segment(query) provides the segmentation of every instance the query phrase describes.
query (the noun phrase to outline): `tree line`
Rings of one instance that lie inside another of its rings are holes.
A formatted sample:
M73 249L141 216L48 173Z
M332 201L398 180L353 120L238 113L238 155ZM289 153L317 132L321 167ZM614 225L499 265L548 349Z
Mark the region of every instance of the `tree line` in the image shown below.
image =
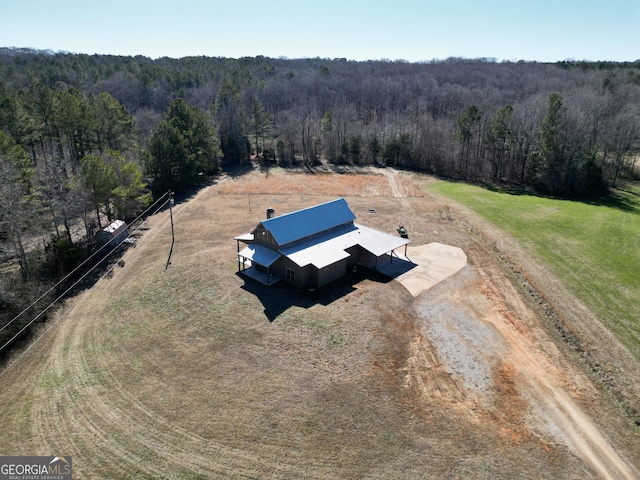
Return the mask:
M286 166L326 161L338 164L386 164L469 180L514 184L545 193L570 196L598 195L617 180L618 173L631 171L639 139L640 62L561 62L557 64L456 59L418 63L383 61L354 62L343 59L274 59L262 57L236 59L191 57L181 59L64 54L4 49L0 55L0 69L10 90L29 88L35 79L54 91L74 88L94 97L107 92L132 115L138 134L138 144L144 148L169 105L178 98L203 112L213 132L213 152L218 146L223 165L245 165L252 154ZM146 167L138 154L139 165Z
M178 59L73 54L2 48L0 52L0 243L3 253L18 260L18 280L4 274L0 288L1 311L10 312L20 308L25 289L34 292L79 263L89 250L95 231L114 218L132 219L151 202L154 194L187 189L222 169L244 168L252 160L271 165L311 167L322 162L338 165L387 165L470 181L504 184L547 194L567 196L603 195L624 176L633 176L640 142L640 62L563 62L556 64L457 59L416 63L386 60L357 62L344 59L227 58L189 57Z

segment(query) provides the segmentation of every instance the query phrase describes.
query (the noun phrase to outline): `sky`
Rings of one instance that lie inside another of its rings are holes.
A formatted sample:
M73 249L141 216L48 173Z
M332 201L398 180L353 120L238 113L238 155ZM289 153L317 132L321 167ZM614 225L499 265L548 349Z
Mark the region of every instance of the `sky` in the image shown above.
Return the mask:
M351 60L401 60L415 62L445 59L451 57L474 58L493 58L499 61L529 61L552 62L571 59L578 60L634 61L640 59L640 0L274 0L0 0L0 47L16 47L90 54L141 55L153 58L166 57L205 56L235 58L256 56L296 58L345 58Z

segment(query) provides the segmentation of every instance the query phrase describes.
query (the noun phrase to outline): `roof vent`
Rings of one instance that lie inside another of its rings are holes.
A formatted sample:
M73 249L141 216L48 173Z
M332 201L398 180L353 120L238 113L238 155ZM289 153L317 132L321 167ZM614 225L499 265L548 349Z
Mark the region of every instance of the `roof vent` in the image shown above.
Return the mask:
M275 214L275 210L271 208L268 208L266 211L266 215L267 219L268 219L272 218Z

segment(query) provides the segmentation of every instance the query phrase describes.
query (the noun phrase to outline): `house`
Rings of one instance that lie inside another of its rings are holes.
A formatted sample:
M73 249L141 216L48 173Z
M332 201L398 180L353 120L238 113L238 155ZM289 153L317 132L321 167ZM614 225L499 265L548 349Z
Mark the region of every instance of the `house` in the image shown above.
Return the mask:
M273 210L268 211L268 218L259 223L252 232L236 237L238 253L238 268L240 272L265 284L270 285L279 281L284 281L298 287L313 288L322 286L345 275L349 269L359 265L374 269L383 262L393 261L394 249L407 245L409 240L355 223L355 216L343 197L329 202L279 216L273 216ZM247 245L240 251L240 243Z
M95 236L96 244L98 248L105 246L107 243L112 248L116 247L124 241L128 236L127 224L122 220L114 220L112 223L98 231Z

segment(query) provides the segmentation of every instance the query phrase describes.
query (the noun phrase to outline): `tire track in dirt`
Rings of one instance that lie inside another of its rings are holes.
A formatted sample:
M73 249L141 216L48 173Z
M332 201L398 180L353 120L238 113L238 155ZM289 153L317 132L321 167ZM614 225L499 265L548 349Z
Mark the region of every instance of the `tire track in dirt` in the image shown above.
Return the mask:
M270 459L199 436L162 417L139 401L136 394L126 389L109 369L112 368L106 360L111 354L103 348L101 327L93 313L94 309L108 310L109 293L94 287L90 312L80 303L65 313L48 354L47 361L33 395L34 400L31 414L34 442L38 451L63 451L74 456L74 468L80 475L101 476L101 472L116 473L122 478L135 478L138 474L165 477L179 469L207 476L236 476L249 477L282 474L299 478L311 476L307 467L298 466L294 455L284 462ZM56 381L58 388L50 389L50 381ZM102 295L102 301L96 302L96 295ZM51 422L53 413L57 421Z
M524 304L515 309L526 321L521 321L505 303L503 295L509 296L509 285L499 292L494 284L486 281L484 268L476 266L480 276L467 272L468 278L458 284L434 288L437 294L419 297L415 306L421 321L421 331L415 332L411 355L404 370L406 386L415 390L427 410L439 401L463 415L471 422L501 431L507 443L530 441L537 442L545 449L554 444L564 445L591 467L600 478L633 480L640 477L638 471L618 454L596 425L569 394L567 389L579 395L589 382L567 365L562 365L560 358L541 350L540 345L546 338L544 333L527 324ZM486 366L493 374L482 374ZM496 333L487 335L487 328Z
M617 399L630 412L638 411L640 396L640 365L628 348L621 344L615 337L583 303L580 299L568 291L565 285L549 271L548 267L535 258L526 246L520 244L512 237L477 215L468 207L455 203L457 213L467 219L462 221L467 227L482 239L515 275L529 294L545 311L549 319L567 344L579 351L582 358L597 376L599 381L609 389ZM442 201L456 202L450 198L442 198Z
M52 377L57 384L57 388L51 389L43 382L43 387L35 391L35 400L31 414L35 438L40 448L55 446L75 457L74 465L78 473L90 476L101 471L102 465L109 465L109 471L114 470L125 477L128 472L135 471L142 460L140 455L134 454L138 450L127 448L127 442L114 440L124 438L123 431L118 425L120 414L111 408L107 416L103 409L109 386L98 381L100 373L96 367L89 369L87 359L83 356L82 349L90 348L86 340L89 325L95 317L89 315L75 314L74 309L66 313L52 345L43 374ZM153 475L161 475L159 468L151 468ZM56 421L52 424L51 415L55 414Z
M530 403L533 409L532 414L538 417L538 423L547 422L561 434L558 440L570 447L588 463L600 477L607 479L632 479L640 477L640 473L621 458L595 424L573 399L566 393L566 389L577 385L576 390L587 383L580 381L579 374L567 366L561 371L558 366L558 359L552 359L539 348L539 342L545 338L544 332L531 330L532 325L526 325L517 318L505 304L505 298L509 298L516 302L518 311L524 314L526 307L517 300L517 295L512 286L493 277L491 282L487 281L488 273L479 266L480 273L483 277L481 290L495 305L493 311L482 320L490 323L506 341L509 347L508 352L492 352L494 356L504 355L504 363L514 368L514 387L521 397Z
M33 393L36 399L32 413L34 432L40 448L45 449L55 444L76 456L75 466L78 472L90 476L90 471L100 471L100 464L110 464L109 471L115 469L124 476L136 471L160 477L167 476L163 466L171 465L172 470L185 465L203 475L221 475L230 474L250 476L256 473L273 471L275 463L268 467L268 458L260 457L213 442L179 427L150 410L120 384L109 372L107 362L99 362L110 354L101 349L99 327L90 316L80 311L68 313L49 356L48 368L64 381L53 392L40 390ZM293 466L280 463L278 467L296 475L303 475ZM51 412L58 412L58 421L53 425L50 419ZM120 466L112 464L115 458ZM69 439L73 443L65 444Z
M541 357L540 352L509 324L496 316L490 321L506 339L510 347L510 351L505 361L515 368L515 388L521 396L533 404L535 415L542 421L547 421L560 432L563 438L558 439L566 444L584 459L603 479L631 479L638 478L631 467L619 456L595 425L575 402L564 391L565 386L569 383L563 373L558 371L552 363Z
M409 207L409 203L406 199L406 194L404 191L405 189L403 185L399 184L397 177L398 177L399 172L393 168L387 167L383 171L387 177L392 194L392 196L398 198L401 202L404 207Z

